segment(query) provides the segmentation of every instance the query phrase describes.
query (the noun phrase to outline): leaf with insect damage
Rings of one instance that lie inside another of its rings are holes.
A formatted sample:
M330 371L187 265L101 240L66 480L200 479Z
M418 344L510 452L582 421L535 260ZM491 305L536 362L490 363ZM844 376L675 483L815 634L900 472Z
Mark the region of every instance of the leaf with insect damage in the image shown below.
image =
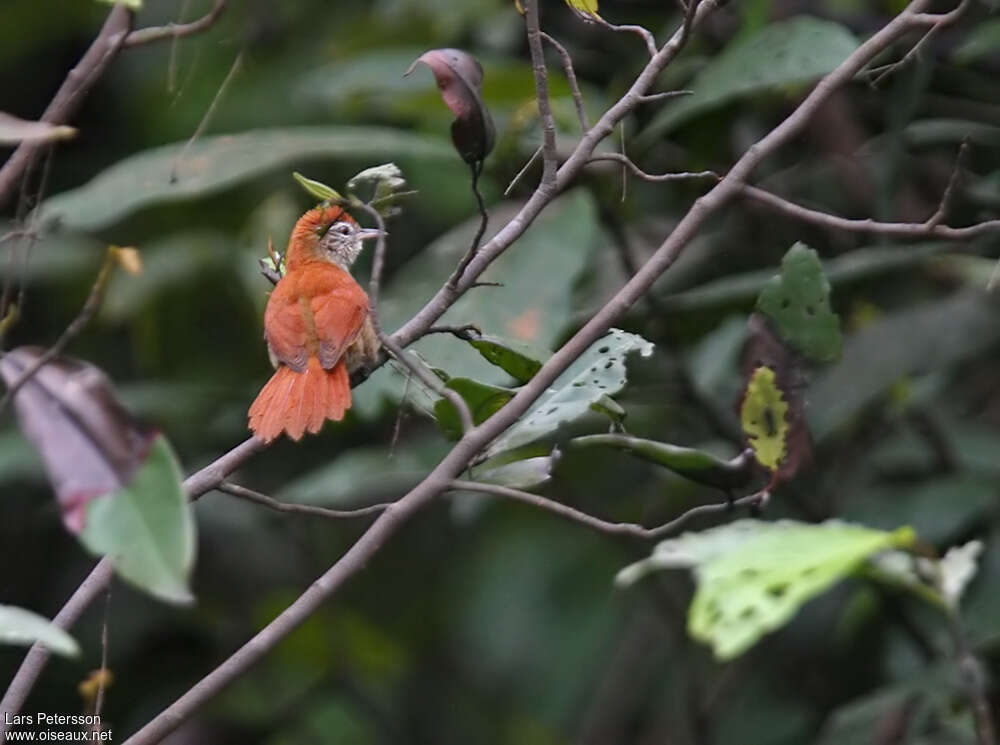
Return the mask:
M810 461L812 456L812 441L805 418L801 390L804 384L801 358L778 337L765 317L755 312L748 320L749 337L743 352L743 373L747 383L739 408L744 431L758 461L773 472L771 489L790 479ZM757 397L750 403L751 385L759 374L768 380L759 380L755 390ZM761 459L766 458L779 458L773 465ZM761 394L771 397L772 406L767 404ZM760 449L754 445L754 441L760 442ZM780 424L781 436L776 438Z
M795 243L782 259L781 272L766 284L757 299L757 310L771 319L780 335L795 349L810 359L826 362L837 360L843 351L839 317L830 307L830 285L823 272L822 265L816 252L802 243Z
M759 463L772 471L776 471L787 456L786 441L788 433L787 413L789 407L777 385L775 372L767 367L760 367L755 370L748 383L744 398L740 408L740 416L742 427Z
M450 48L444 48L427 51L411 64L405 75L409 75L419 62L426 64L432 71L445 103L456 116L451 128L452 139L456 149L464 161L470 164L477 164L484 160L491 151L495 143L495 129L493 120L482 98L483 68L476 58L464 51Z
M710 644L719 660L727 660L739 656L766 634L788 623L805 603L865 566L868 559L883 551L911 546L917 538L910 527L888 532L832 520L817 525L784 520L775 522L742 520L698 533L690 533L659 543L650 557L623 569L615 580L618 585L630 585L652 571L673 568L692 568L698 585L687 616L690 636Z
M42 460L60 505L65 526L93 553L107 555L122 577L161 598L178 602L190 599L186 581L194 558L194 525L175 457L163 436L137 422L119 403L106 376L97 368L79 360L58 357L46 363L16 391L13 401L22 430L42 456ZM0 376L8 386L21 378L45 352L37 347L21 347L8 352L0 361Z

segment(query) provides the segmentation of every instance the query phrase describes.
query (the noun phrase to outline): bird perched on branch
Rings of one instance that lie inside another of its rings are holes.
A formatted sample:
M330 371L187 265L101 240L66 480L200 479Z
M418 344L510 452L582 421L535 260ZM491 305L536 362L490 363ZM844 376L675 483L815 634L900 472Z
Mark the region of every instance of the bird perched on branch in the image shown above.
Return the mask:
M339 206L320 206L305 213L295 225L286 251L286 271L270 296L265 313L265 335L271 361L277 370L249 408L249 428L262 440L269 443L284 432L295 441L306 432L317 433L327 419L340 421L351 406L351 390L347 363L355 356L369 358L377 352L377 343L369 316L369 301L366 293L350 274L350 268L363 248L363 241L379 236L379 230L364 229Z

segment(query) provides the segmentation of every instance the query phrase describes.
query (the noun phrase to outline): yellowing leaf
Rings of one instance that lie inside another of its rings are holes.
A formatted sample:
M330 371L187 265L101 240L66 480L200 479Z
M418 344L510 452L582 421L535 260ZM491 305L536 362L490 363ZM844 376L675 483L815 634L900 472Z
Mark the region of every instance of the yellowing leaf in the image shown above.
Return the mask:
M586 17L599 17L598 10L598 0L566 0L566 4L574 11Z
M787 454L786 445L789 430L787 418L789 407L777 385L775 372L770 367L758 367L750 378L740 410L741 425L744 431L759 463L772 471L777 470Z

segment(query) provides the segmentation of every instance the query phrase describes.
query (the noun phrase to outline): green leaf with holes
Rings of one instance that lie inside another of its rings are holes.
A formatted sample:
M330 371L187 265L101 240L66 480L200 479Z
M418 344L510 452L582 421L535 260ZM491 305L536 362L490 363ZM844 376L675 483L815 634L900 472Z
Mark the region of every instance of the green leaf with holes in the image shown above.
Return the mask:
M458 377L447 380L446 386L455 391L467 402L474 424L478 425L490 417L512 398L515 391L505 388L484 383L467 378ZM462 434L460 417L453 404L444 397L436 402L434 409L435 417L440 428L445 435L453 439L458 439Z
M651 557L623 569L616 581L624 586L655 570L686 567L693 569L697 588L689 610L688 629L691 636L712 646L718 660L728 660L739 656L768 633L786 624L805 603L865 566L868 559L881 551L911 546L917 538L910 527L887 532L833 520L818 525L790 521L766 522L753 520L742 520L716 528L664 541L655 548Z
M537 400L534 407L527 412L486 450L486 455L490 456L525 445L557 430L561 424L573 421L586 414L594 404L621 390L626 382L626 358L634 351L645 357L652 354L653 344L639 336L613 328L608 334L591 345Z
M781 273L770 280L761 291L757 301L757 309L772 320L780 334L793 348L810 359L827 362L839 359L842 349L842 340L839 317L830 309L830 285L824 274L817 252L802 243L797 243L791 247L782 260Z
M495 336L483 335L469 338L468 343L479 352L481 356L494 365L502 369L518 381L524 383L530 380L546 360L551 356L550 352L509 339Z

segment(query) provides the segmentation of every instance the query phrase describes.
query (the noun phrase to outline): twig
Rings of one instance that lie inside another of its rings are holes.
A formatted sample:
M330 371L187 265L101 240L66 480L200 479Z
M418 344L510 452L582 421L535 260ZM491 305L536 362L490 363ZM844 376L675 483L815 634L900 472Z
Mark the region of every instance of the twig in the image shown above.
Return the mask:
M195 21L187 23L170 23L164 26L145 28L133 31L126 36L123 43L123 47L133 47L166 39L177 39L199 33L213 26L226 8L227 0L216 0L211 10L205 15Z
M965 637L957 611L949 607L945 612L947 617L949 631L952 639L959 676L969 698L975 724L978 745L996 745L996 736L991 707L986 687L986 673L970 649Z
M924 223L932 229L942 223L947 217L951 209L957 187L960 181L962 169L969 148L968 139L964 139L960 145L949 181L943 193L937 211Z
M67 123L75 113L90 90L120 51L132 25L133 13L122 4L116 4L109 13L98 35L79 62L69 73L39 120L55 125ZM0 206L1 208L16 188L20 178L35 160L39 151L39 145L23 142L0 169Z
M474 324L466 324L459 326L439 325L428 328L424 335L448 333L463 341L475 341L478 337L482 336L482 331Z
M651 59L655 58L657 54L657 44L654 36L649 30L642 26L638 25L618 25L610 23L605 19L595 14L591 15L584 16L585 20L593 22L606 29L615 32L623 32L636 34L642 38Z
M649 94L638 97L638 103L651 103L694 94L692 90L677 90L675 91L668 91Z
M575 72L571 56L565 47L550 35L544 32L540 32L541 38L549 43L557 52L560 56L577 112L582 131L585 135L590 127L584 104L582 95Z
M45 365L61 353L66 347L88 324L100 307L108 281L117 262L113 249L109 249L108 253L88 296L78 315L74 318L54 344L41 355L12 383L8 387L4 395L0 400L0 413L2 413L19 389L27 382Z
M480 162L470 164L471 174L471 188L476 200L480 216L480 224L468 250L459 263L448 282L453 288L457 286L466 269L478 251L482 238L488 226L489 216L481 193L478 184L484 163Z
M608 535L623 535L644 540L653 540L672 533L697 516L730 512L735 507L749 507L753 509L760 509L766 505L770 496L766 490L737 499L731 502L701 505L691 508L676 518L659 526L650 528L634 523L616 523L603 520L559 502L529 492L498 485L457 479L450 482L449 489L479 492L515 500L552 513L581 524Z
M644 180L652 182L662 182L708 178L719 180L720 176L712 171L686 172L671 172L660 174L649 174L638 167L632 160L622 153L603 153L599 155L591 156L587 163L606 161L611 161L620 163L635 175Z
M538 6L539 0L524 0L527 34L535 83L537 103L542 127L543 142L542 146L543 168L541 187L547 189L553 189L555 185L558 156L556 146L555 126L550 104L547 72L542 45Z
M237 54L228 72L196 129L184 146L171 167L170 182L175 183L178 179L177 170L179 165L183 160L189 149L193 144L204 132L213 117L217 107L242 64L243 52Z
M109 583L106 591L104 615L102 623L101 640L101 665L97 691L94 702L94 715L99 719L93 726L93 732L101 731L102 727L99 718L102 713L108 680L109 623L112 591L112 587Z
M219 491L264 506L279 512L309 515L333 519L351 519L379 514L389 508L393 503L380 503L360 508L349 510L337 510L309 505L282 502L267 495L236 484L228 481L224 481L215 488Z
M475 425L472 415L467 403L458 392L445 386L437 376L413 358L396 342L387 335L382 328L378 314L381 278L384 270L386 245L386 233L384 219L376 209L366 203L359 206L367 212L376 222L380 231L377 239L369 288L370 305L369 316L372 326L381 345L395 359L403 365L425 385L449 401L458 413L463 433L471 431Z
M542 155L542 148L540 145L522 168L521 168L508 185L504 192L505 197L509 195L516 185L535 162Z
M954 227L931 223L935 216L922 223L881 222L871 219L856 219L846 218L805 207L760 188L743 184L739 188L740 194L787 216L830 229L852 232L910 238L921 238L928 237L959 241L966 240L994 231L1000 230L1000 219L985 221L967 227Z

